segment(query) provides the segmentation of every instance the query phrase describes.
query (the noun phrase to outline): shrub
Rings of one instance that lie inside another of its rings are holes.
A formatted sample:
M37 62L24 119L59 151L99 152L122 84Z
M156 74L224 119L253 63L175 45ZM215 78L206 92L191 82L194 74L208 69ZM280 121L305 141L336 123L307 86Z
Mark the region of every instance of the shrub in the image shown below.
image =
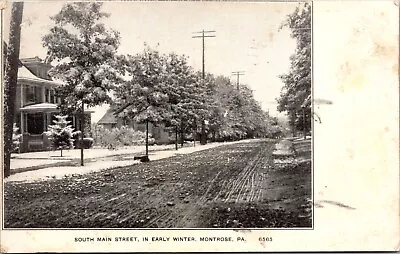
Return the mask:
M13 126L12 143L12 152L18 152L19 150L22 134L18 134L19 129L16 125L15 122Z
M82 141L79 139L76 140L76 148L81 148L81 143L83 144L83 147L84 149L88 149L92 148L94 143L94 139L89 137L84 137ZM83 141L83 143L82 142Z
M145 145L145 140L146 134L145 132L137 131L130 127L124 126L117 128L117 127L110 129L105 128L101 125L95 124L92 127L92 136L94 141L94 145L107 148L115 148L124 146L137 145ZM149 144L151 145L155 143L154 137L153 139L149 133Z

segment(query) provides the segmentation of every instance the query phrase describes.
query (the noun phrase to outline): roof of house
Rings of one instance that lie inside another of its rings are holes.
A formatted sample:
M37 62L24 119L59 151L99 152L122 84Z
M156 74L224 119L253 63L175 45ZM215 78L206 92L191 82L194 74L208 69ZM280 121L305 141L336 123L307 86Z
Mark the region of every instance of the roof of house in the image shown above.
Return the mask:
M47 84L56 86L61 84L61 83L57 81L53 81L40 78L34 75L29 69L22 65L19 69L18 72L18 81L37 82L35 83Z
M36 79L40 80L41 79L36 76L28 69L24 66L21 66L18 70L18 78L25 78Z
M117 122L117 120L116 116L115 116L113 111L109 109L97 123L100 124L116 124Z
M36 76L40 78L48 80L52 80L51 76L48 74L49 70L53 67L49 63L45 62L40 58L36 56L35 57L27 58L21 58L20 60L23 65L28 69Z
M37 83L46 84L54 86L57 86L62 84L62 82L58 80L49 80L41 78L32 73L28 68L23 65L19 68L18 73L18 81L22 81L33 82Z
M19 60L23 63L27 63L34 62L34 63L43 62L43 60L37 56L34 57L22 58Z
M41 58L37 57L18 59L19 68L18 71L18 81L36 82L37 83L53 85L58 85L62 83L59 81L41 78L36 75L26 66L24 65L26 64L28 65L32 63L36 63L42 65L48 65L47 63L43 63ZM3 55L5 58L8 48L7 43L3 42Z

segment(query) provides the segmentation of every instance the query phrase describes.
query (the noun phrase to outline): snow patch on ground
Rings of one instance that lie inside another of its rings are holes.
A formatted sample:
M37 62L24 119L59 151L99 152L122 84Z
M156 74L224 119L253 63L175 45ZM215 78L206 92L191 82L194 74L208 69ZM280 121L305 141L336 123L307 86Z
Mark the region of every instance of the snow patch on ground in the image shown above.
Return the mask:
M274 164L299 164L305 162L310 161L310 159L302 158L287 158L283 159L274 159Z
M127 166L139 163L138 161L131 161L127 160L125 161L99 161L91 163L88 163L84 166L69 166L51 167L20 173L15 174L10 176L3 181L8 182L27 182L44 181L50 179L60 179L66 176L73 175L80 175L98 171L120 167Z
M287 156L294 155L293 145L291 141L285 139L283 140L282 140L275 145L275 150L273 151L273 155L276 156Z

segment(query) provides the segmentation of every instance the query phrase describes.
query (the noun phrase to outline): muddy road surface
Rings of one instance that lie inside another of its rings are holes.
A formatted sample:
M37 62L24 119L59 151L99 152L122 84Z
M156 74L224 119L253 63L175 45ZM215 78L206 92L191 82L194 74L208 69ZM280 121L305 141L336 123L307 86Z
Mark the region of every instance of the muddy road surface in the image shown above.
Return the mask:
M267 140L252 140L250 141L224 145L216 148L145 163L94 173L67 177L63 179L32 183L7 183L5 187L5 227L22 228L278 228L311 227L311 162L307 160L300 163L275 166L272 154L275 142Z

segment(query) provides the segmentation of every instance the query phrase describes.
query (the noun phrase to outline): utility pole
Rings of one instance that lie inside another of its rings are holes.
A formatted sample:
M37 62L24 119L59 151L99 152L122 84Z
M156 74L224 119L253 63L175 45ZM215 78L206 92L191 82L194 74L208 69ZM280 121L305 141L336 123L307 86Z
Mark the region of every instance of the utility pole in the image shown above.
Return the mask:
M239 80L239 76L244 75L245 75L245 72L243 71L236 71L231 73L233 74L231 75L236 75L237 77L237 90L239 90L239 83L240 85Z
M205 76L205 38L216 37L213 33L217 32L215 31L207 31L203 30L199 32L193 32L196 34L202 34L200 35L196 35L191 37L194 38L202 38L202 77L204 80Z
M204 82L205 76L205 38L216 37L213 33L217 32L215 31L206 31L203 29L202 31L198 32L193 32L196 34L202 34L200 35L196 35L191 37L194 38L202 38L202 78ZM205 126L205 122L203 118L202 120L202 124L201 143L202 145L206 144ZM195 139L194 142L195 144Z

